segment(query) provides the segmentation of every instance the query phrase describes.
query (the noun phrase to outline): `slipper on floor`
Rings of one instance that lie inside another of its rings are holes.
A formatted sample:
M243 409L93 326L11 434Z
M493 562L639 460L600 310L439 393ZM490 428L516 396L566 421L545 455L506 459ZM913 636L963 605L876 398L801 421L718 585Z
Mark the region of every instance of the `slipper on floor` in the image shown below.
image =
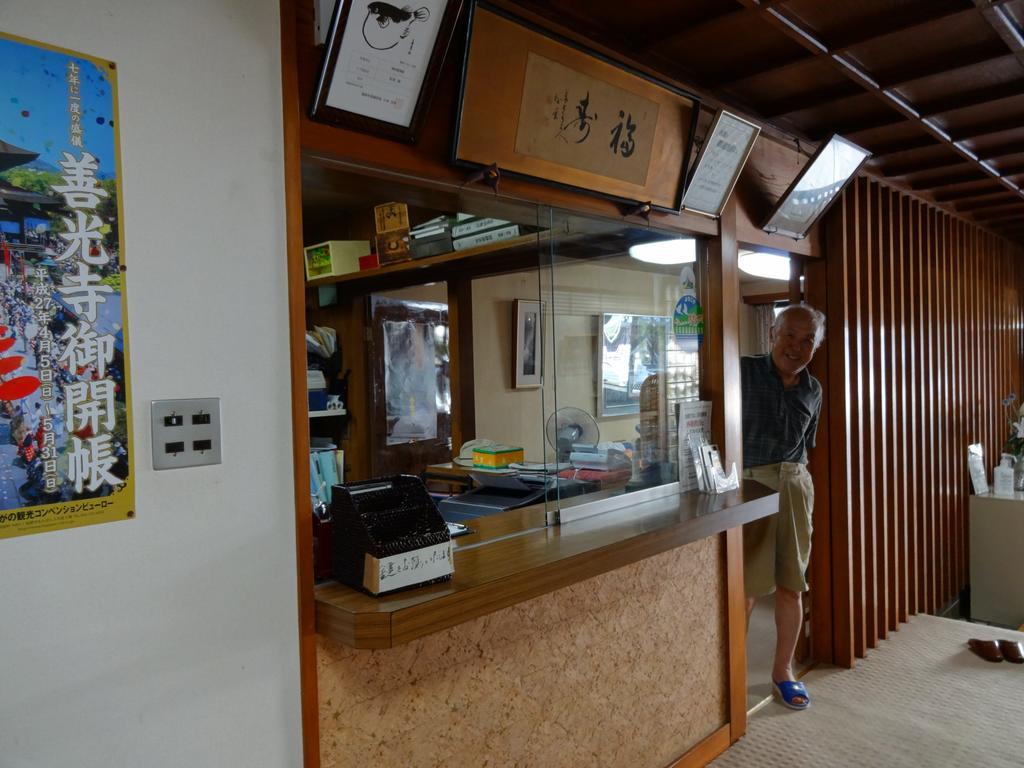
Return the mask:
M1016 664L1024 664L1024 648L1020 642L1010 640L1002 639L998 641L1001 654L1006 661Z
M782 704L790 709L799 710L807 709L810 705L810 699L803 683L796 681L787 681L777 682L772 679L772 688L773 692L779 699ZM793 700L801 696L805 700L799 704Z
M994 640L984 640L973 638L968 641L968 645L973 652L984 660L991 662L1002 662L1004 658L1000 648L999 642Z

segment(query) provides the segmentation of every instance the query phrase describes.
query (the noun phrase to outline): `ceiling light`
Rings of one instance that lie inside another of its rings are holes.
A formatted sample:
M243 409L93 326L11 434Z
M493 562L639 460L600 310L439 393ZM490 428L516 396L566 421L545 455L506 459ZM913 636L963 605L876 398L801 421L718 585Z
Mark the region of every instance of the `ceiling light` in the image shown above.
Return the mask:
M696 240L692 238L643 243L631 246L628 253L632 258L648 263L664 265L671 265L696 262Z
M741 271L753 276L769 279L789 281L790 275L790 260L788 256L765 252L741 252L738 257L738 266Z

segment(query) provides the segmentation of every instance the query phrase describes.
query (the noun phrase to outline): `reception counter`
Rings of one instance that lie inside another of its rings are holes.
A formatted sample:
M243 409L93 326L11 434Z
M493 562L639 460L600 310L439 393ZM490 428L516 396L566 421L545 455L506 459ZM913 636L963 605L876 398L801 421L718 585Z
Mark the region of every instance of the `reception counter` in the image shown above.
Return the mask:
M355 648L389 648L424 636L725 531L777 511L777 493L753 481L746 481L736 490L714 496L695 492L666 495L556 526L545 526L545 505L526 507L472 521L473 533L453 540L455 573L451 581L375 598L332 581L316 587L317 634ZM583 500L569 499L564 506ZM583 499L592 503L596 494Z

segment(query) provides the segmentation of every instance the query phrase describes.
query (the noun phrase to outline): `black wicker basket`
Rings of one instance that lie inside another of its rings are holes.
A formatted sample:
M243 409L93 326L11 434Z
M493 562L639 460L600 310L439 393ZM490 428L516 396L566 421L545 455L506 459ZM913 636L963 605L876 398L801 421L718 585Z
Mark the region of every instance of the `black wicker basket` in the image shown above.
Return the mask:
M331 507L334 529L334 578L351 587L374 594L367 586L366 561L367 553L378 560L451 541L448 528L421 479L411 475L397 475L388 477L333 486ZM450 574L407 585L411 587L451 579Z

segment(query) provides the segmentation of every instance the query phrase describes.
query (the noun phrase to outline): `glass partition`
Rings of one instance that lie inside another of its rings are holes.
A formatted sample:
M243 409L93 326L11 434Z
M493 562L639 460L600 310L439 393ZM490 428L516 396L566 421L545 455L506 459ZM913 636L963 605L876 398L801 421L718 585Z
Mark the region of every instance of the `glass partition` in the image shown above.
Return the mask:
M542 305L548 320L545 331L547 373L544 384L545 462L556 468L557 486L550 499L549 521L564 520L594 512L584 508L590 500L605 506L623 503L607 499L638 493L636 499L678 492L679 458L677 435L678 403L699 398L699 344L704 318L697 299L697 254L704 244L691 237L549 210L548 237L541 272Z

